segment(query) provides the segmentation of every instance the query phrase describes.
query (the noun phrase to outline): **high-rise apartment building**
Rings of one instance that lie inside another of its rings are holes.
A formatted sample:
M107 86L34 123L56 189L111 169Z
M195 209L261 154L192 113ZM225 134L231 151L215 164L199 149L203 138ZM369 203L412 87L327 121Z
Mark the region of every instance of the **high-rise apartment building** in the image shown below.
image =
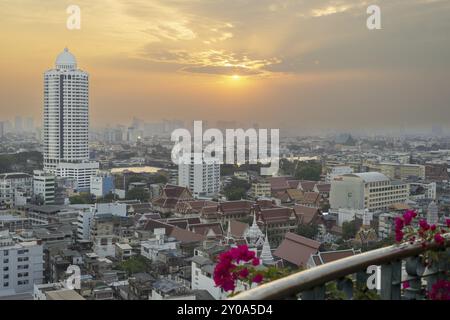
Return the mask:
M179 164L178 169L178 185L180 186L189 188L194 196L199 197L209 197L214 196L218 194L220 190L220 164L196 164L190 163L192 164Z
M89 81L89 75L84 71L77 69L77 63L75 58L66 48L62 53L57 56L55 68L47 71L44 75L44 167L46 171L56 172L57 165L61 162L79 162L89 160L88 140L89 136L89 103L88 99Z
M90 176L95 173L98 168L98 163L89 162L89 74L77 68L76 58L66 49L57 56L55 68L44 73L44 123L43 127L44 145L44 170L55 174L61 177L68 177L77 179L80 191L89 190Z

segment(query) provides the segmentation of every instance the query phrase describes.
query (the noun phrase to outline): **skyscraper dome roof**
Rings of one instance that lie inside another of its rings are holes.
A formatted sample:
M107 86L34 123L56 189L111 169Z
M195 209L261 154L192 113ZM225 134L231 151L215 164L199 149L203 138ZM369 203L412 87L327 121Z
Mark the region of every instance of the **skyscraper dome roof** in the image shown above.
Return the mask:
M68 48L65 48L64 51L59 54L56 60L56 65L57 69L68 69L73 70L71 69L76 69L77 65L76 59L74 55L73 54L69 52Z

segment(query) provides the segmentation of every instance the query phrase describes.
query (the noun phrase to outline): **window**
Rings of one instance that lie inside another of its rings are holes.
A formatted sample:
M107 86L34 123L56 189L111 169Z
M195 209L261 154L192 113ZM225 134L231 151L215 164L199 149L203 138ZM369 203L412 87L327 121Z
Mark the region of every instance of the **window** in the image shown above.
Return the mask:
M3 276L3 279L9 279L9 275L7 274Z
M3 250L4 256L8 256L9 255L9 251L8 250L4 250L4 252Z
M3 262L5 264L9 263L9 259L4 259Z
M3 271L9 271L9 267L5 267L4 266Z
M8 287L9 285L8 281L7 283L6 281L3 285L3 287Z

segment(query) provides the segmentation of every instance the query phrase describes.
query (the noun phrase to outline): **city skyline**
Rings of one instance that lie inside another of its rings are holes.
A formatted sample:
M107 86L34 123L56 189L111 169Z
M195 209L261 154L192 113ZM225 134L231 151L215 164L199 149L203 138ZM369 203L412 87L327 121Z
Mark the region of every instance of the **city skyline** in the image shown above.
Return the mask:
M26 1L29 11L11 1L3 1L0 10L5 17L0 24L4 31L1 69L5 76L0 82L1 119L18 115L42 120L42 76L57 54L66 46L78 57L80 69L91 70L91 117L93 126L130 122L132 115L147 121L158 121L162 119L204 120L237 119L244 122L304 131L327 130L402 128L409 130L437 125L447 128L450 122L450 94L447 89L450 68L447 30L450 22L446 18L450 9L449 2L420 0L410 1L316 1L307 3L299 1L259 1L257 5L244 1L219 1L211 2L198 0L188 5L180 1L136 1L131 5L122 1L107 1L104 6L78 0L81 11L81 30L66 29L66 3L59 3ZM380 5L382 16L382 30L367 30L367 6L373 3Z

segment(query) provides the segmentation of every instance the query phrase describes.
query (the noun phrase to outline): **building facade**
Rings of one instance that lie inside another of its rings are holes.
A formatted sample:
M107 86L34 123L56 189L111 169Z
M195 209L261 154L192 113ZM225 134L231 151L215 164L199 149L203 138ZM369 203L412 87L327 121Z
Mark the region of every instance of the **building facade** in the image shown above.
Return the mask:
M73 179L75 182L75 188L77 192L90 192L90 187L91 177L97 174L99 167L99 162L84 161L86 162L71 163L71 162L66 163L60 162L57 166L56 172L58 177L65 178Z
M336 212L340 209L357 209L362 210L367 209L370 211L387 210L389 206L395 203L402 203L408 200L409 196L409 184L390 179L382 173L374 172L347 174L334 178L331 183L330 196L330 210Z
M252 183L251 189L251 193L252 197L256 199L261 198L270 198L271 196L271 186L270 182L254 182L256 183Z
M110 193L114 193L114 179L111 175L105 174L98 174L90 177L90 193L96 196L97 197L103 197L109 194Z
M36 241L18 242L11 238L8 231L0 231L0 296L10 296L23 293L32 293L34 284L41 284L43 280L43 265L44 261L42 244Z
M31 193L33 181L33 177L25 173L7 173L3 174L0 174L0 206L12 207L16 205L15 195L19 192L27 193Z
M42 170L35 170L33 173L33 193L35 196L39 196L42 201L44 205L54 204L55 200L56 179L54 175L46 172Z
M44 75L44 110L43 133L44 157L44 170L60 177L75 177L78 181L78 187L89 192L90 176L96 172L95 165L89 162L89 74L77 68L76 58L65 48L63 52L58 55L54 69L46 71Z
M196 197L203 197L201 196L209 197L214 196L218 194L220 190L220 164L208 164L205 163L201 164L179 164L178 173L178 185L183 187L187 187L192 193Z

